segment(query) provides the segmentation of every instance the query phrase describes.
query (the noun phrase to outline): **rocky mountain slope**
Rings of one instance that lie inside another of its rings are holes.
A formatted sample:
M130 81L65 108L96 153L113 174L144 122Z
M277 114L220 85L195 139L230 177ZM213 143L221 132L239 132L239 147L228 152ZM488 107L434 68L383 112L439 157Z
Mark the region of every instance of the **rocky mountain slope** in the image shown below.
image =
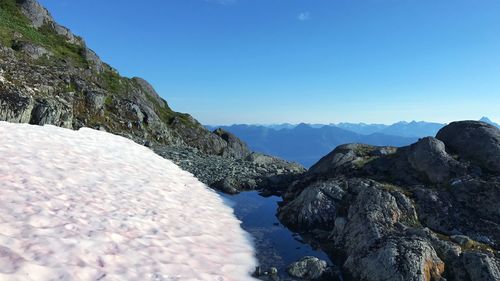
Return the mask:
M34 0L1 0L0 5L0 120L41 125L49 124L74 129L88 127L103 130L129 138L163 152L163 156L175 160L177 155L184 155L193 158L212 159L213 166L224 171L223 175L202 175L200 170L188 165L183 167L204 179L206 184L221 186L220 182L226 178L234 183L235 188L257 187L268 178L284 180L289 175L292 180L296 174L301 174L305 170L298 165L274 158L270 165L255 162L247 146L233 135L222 130L209 131L189 115L173 111L148 82L140 78L127 78L120 76L116 70L100 60L96 53L87 47L84 40L54 21L49 12ZM236 171L248 171L236 180ZM241 159L241 161L228 161L224 159Z
M305 177L292 185L284 196L284 202L279 210L279 217L286 225L303 232L310 232L324 244L332 258L339 262L347 279L372 281L387 280L414 280L423 281L436 280L491 281L500 279L500 129L486 123L475 121L453 122L439 131L436 137L426 137L409 146L400 148L351 144L340 146L323 158L310 169Z

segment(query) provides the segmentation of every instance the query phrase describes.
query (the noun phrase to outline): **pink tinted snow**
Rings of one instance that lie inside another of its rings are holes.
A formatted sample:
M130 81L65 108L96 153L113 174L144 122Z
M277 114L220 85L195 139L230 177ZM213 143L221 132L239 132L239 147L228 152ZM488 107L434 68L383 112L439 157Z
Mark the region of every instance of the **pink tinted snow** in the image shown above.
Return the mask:
M156 155L148 149L122 137L89 129L74 131L51 126L36 126L0 122L0 281L28 280L33 281L59 280L179 280L243 281L254 280L249 274L256 266L252 246L230 208L224 204L221 198L190 174L178 168L175 164Z

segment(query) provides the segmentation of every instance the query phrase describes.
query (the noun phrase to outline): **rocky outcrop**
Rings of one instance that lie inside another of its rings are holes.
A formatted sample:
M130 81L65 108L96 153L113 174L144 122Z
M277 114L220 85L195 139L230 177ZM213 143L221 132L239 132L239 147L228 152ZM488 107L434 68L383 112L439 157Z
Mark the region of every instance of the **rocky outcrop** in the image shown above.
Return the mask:
M49 12L36 1L34 0L23 0L18 2L20 5L21 10L25 16L29 19L31 23L35 28L39 28L46 24L53 23L54 21Z
M345 183L334 180L332 181L320 181L312 183L293 200L287 204L280 208L279 217L281 221L285 221L288 227L303 230L311 230L319 228L326 229L332 229L335 224L337 208L341 207L339 203L342 199L346 192L343 187Z
M33 109L34 105L33 99L30 95L16 89L12 87L6 87L5 84L7 82L0 82L0 90L2 94L0 96L0 119L5 121L19 123L28 123L31 118L31 113Z
M483 122L475 121L464 121L460 122L453 122L439 131L436 137L443 142L451 153L457 154L464 159L472 161L486 171L496 173L500 172L500 130L494 126Z
M340 261L343 272L354 280L374 281L383 280L458 280L462 281L489 280L500 280L498 274L500 251L500 169L492 169L494 161L500 154L494 147L500 140L499 129L483 124L471 124L467 121L453 123L441 130L437 138L424 138L412 145L400 148L378 147L356 144L345 145L337 148L314 165L303 178L293 183L283 196L284 200L279 209L278 216L282 223L298 231L311 233L320 244L333 245L325 248L333 258Z
M17 51L21 52L27 55L32 59L36 60L41 58L44 57L49 57L53 55L54 54L43 47L42 47L33 43L20 41L21 42L14 42L12 48Z
M432 137L427 137L422 139L421 139L416 143L410 146L408 153L408 161L410 165L417 173L421 173L430 183L444 183L453 178L465 175L467 170L465 166L453 158L446 152L444 143L437 139Z
M227 156L237 158L243 158L249 155L251 152L247 145L242 141L234 135L224 130L219 128L220 129L216 129L213 133L218 136L225 141L227 145L226 144L227 149L224 149L222 153L223 156Z

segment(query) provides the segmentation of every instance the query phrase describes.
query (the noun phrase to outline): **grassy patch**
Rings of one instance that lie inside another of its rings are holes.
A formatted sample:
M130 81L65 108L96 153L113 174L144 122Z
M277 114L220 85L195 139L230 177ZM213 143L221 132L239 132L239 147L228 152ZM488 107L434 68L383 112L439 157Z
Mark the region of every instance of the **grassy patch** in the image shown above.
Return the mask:
M362 168L367 164L374 160L380 158L377 156L373 156L375 157L364 157L353 162L353 163L357 169L361 169Z
M0 42L6 46L11 47L16 40L28 42L41 46L52 52L57 58L62 59L69 60L79 67L89 67L84 55L85 47L68 42L64 36L58 34L49 26L45 25L37 29L32 26L27 18L22 13L17 5L15 0L0 0Z
M359 156L368 156L374 149L374 147L369 145L361 144L354 149L354 152Z
M490 246L486 244L470 239L467 243L463 245L459 245L463 252L468 250L471 251L490 252L493 253L495 250ZM436 235L440 240L447 241L455 243L456 242L453 242L450 236L439 233L435 233Z
M494 252L494 249L490 246L486 244L473 240L471 240L466 243L466 244L461 246L462 250L474 250L484 252Z
M114 94L124 94L127 90L126 82L124 78L123 78L116 72L112 70L106 70L101 74L101 78L104 85L102 86Z
M381 185L381 189L391 193L394 192L399 192L405 195L406 196L411 198L412 194L412 192L400 186L395 185L388 183L382 183Z

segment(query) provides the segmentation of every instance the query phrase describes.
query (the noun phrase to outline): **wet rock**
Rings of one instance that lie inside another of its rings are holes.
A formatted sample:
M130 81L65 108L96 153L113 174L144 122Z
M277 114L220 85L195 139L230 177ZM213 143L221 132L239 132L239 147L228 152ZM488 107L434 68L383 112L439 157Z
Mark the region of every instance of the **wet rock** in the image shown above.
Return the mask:
M306 280L316 280L320 279L327 269L327 265L326 261L321 260L315 257L310 256L306 256L298 261L291 264L287 269L288 274L293 277L300 278Z

